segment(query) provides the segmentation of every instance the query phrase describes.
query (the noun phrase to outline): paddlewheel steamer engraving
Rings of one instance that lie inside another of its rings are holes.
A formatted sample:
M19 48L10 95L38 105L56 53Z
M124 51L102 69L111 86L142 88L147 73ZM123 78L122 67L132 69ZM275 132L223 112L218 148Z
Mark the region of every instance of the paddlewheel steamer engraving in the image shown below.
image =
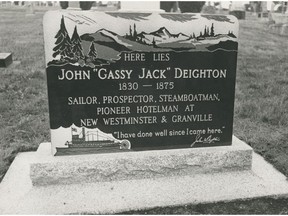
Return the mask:
M66 141L65 146L68 146L66 147L57 147L56 150L57 150L56 155L69 155L74 153L72 152L80 152L84 154L86 153L88 154L98 152L100 153L113 151L114 152L118 150L121 151L129 150L131 147L130 141L128 140L118 140L99 130L98 129L86 132L85 128L83 126L80 133L78 133L76 128L71 127L72 139L71 141Z

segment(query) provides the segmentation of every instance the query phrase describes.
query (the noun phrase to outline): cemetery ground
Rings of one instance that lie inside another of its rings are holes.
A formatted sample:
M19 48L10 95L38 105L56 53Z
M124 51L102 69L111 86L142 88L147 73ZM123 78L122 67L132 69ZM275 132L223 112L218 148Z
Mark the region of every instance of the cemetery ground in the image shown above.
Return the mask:
M260 154L276 168L288 177L288 61L288 38L270 33L267 27L267 23L259 20L254 15L249 15L246 20L240 20L240 28L238 62L235 102L234 127L234 135L249 144L256 152ZM44 10L36 10L34 15L26 15L25 9L14 9L0 8L0 52L12 52L14 63L7 68L0 68L0 181L1 181L17 153L27 151L35 151L41 142L49 142L50 138L46 78L45 72L44 49L42 18ZM204 204L162 208L126 213L141 214L288 214L288 198L262 198L243 201L223 202L215 204Z

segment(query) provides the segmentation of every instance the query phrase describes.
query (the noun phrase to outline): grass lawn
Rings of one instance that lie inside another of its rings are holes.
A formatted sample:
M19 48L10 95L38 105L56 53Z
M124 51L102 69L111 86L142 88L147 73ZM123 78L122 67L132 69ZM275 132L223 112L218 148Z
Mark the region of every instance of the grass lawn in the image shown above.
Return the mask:
M288 38L270 33L266 24L248 15L248 20L240 21L240 29L238 63L236 93L235 107L234 134L252 146L255 151L259 153L279 170L288 177L288 60ZM47 93L44 56L44 46L42 24L43 11L36 11L35 16L25 16L25 9L15 10L9 10L0 7L0 52L13 52L14 64L6 68L0 68L0 182L18 152L37 150L39 143L50 141ZM283 213L288 215L288 199L263 198L246 201L238 201L227 203L207 204L153 209L139 212L129 212L135 214L278 214Z
M25 16L25 10L21 9L17 11L10 11L5 8L0 8L0 52L12 52L14 63L7 68L0 68L0 125L0 179L2 179L10 164L18 152L36 150L39 144L44 141L49 141L49 122L45 68L44 53L44 46L42 26L42 19L44 12L35 13L35 16Z

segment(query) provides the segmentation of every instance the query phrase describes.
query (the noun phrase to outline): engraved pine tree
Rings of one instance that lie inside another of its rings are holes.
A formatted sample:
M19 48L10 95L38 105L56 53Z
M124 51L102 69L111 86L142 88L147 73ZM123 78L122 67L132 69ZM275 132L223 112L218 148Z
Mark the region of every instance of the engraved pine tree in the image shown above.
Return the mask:
M55 38L57 39L55 43L56 45L53 49L54 52L53 55L54 58L59 55L60 55L60 60L63 60L69 58L69 59L73 57L72 50L71 52L72 43L66 28L64 20L64 16L62 16L60 27L60 29L56 35Z
M214 29L214 25L213 22L211 28L210 32L210 36L215 36Z
M97 53L93 42L92 41L89 49L88 56L93 62L97 57Z
M79 35L77 31L77 26L75 26L73 34L71 39L72 45L72 52L74 56L75 59L77 60L82 59L84 58L83 49L81 44L81 40Z

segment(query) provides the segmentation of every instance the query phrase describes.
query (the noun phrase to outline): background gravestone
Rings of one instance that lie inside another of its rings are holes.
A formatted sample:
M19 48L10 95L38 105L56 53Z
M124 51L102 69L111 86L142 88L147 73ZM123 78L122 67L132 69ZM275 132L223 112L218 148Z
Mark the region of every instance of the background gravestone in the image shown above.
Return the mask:
M13 62L12 58L12 54L10 53L0 53L0 67L7 67Z
M103 13L74 11L60 12L47 12L44 21L44 28L51 134L53 151L56 155L134 150L181 148L219 146L232 144L232 131L237 53L238 21L232 16L191 14L131 13L109 12Z

